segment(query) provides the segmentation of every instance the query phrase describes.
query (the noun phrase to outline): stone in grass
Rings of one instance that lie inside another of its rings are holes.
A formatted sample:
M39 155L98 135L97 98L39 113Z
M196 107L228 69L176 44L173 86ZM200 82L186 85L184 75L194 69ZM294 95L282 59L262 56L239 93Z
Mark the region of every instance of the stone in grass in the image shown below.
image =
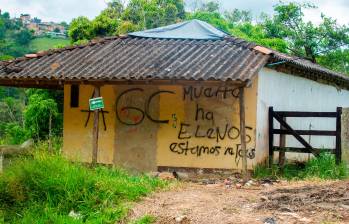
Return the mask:
M175 219L175 220L177 223L181 223L185 221L186 219L187 221L187 217L184 215L180 215L181 216L177 216Z
M82 215L78 212L76 212L73 210L71 210L68 215L68 216L74 218L72 219L78 220L82 219Z

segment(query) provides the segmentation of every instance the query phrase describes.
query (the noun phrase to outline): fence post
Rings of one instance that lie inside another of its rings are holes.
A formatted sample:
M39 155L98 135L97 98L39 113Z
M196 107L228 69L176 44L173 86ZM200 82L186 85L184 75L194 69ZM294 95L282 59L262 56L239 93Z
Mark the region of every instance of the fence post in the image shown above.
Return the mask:
M336 125L336 145L335 150L336 164L339 164L341 161L341 154L342 156L341 147L341 121L342 107L337 107Z
M273 142L274 138L273 133L273 107L269 107L268 117L269 127L269 167L272 168L273 162Z
M281 168L282 172L285 164L286 157L285 159L286 152L284 150L280 150L286 146L286 135L280 134L279 145L280 149L279 154L279 167ZM287 130L281 125L280 124L280 129L283 130ZM283 117L283 119L286 123L287 122L286 117Z

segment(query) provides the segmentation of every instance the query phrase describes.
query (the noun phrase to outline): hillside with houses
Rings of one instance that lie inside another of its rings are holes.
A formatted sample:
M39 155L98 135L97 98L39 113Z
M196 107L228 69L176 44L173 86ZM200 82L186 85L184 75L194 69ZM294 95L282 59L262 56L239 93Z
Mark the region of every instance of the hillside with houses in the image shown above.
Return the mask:
M26 28L32 31L33 31L34 36L39 37L37 36L42 36L47 35L52 37L56 37L67 38L67 32L68 24L64 22L57 24L59 23L49 22L44 22L40 19L35 17L33 19L30 14L21 14L19 18L19 19Z
M60 23L48 22L44 22L40 19L36 17L32 18L30 14L21 14L20 17L12 17L8 12L0 11L0 59L3 60L21 56L26 54L49 49L52 48L63 47L71 43L67 35L68 24L64 22Z

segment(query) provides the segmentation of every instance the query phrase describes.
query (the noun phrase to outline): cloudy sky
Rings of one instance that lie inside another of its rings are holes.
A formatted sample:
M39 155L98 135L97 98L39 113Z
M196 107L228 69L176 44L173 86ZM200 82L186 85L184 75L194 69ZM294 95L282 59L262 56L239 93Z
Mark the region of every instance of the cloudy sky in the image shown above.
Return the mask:
M28 13L35 17L41 18L44 21L53 21L57 22L64 21L70 22L72 18L83 15L93 19L100 11L106 7L106 0L0 0L0 10L10 12L11 16L18 16L22 13ZM322 12L329 16L337 19L340 24L349 24L349 0L313 0L306 2L311 2L320 7L317 9L306 12L306 18L315 22L320 22L320 13ZM250 10L257 16L262 12L272 13L272 6L279 2L278 0L220 0L223 9L231 9L236 8ZM303 1L296 0L299 2L305 2Z

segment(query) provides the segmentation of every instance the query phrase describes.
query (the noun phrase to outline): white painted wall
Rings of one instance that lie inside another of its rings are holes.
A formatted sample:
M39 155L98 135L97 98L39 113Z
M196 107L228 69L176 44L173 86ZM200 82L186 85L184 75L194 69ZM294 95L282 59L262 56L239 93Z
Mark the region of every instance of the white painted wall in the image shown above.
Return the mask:
M256 141L256 162L260 162L266 159L268 155L268 110L269 106L273 106L274 110L301 111L335 112L337 107L349 107L349 90L338 89L333 86L322 84L311 80L296 76L278 72L264 67L260 72L258 78L257 116ZM288 118L288 122L293 129L308 130L312 129L323 130L336 130L335 118ZM309 142L313 147L326 148L335 148L335 137L315 136L304 136L305 140ZM287 136L286 141L286 146L301 147L301 144L292 136ZM274 145L279 145L279 140L278 135L274 135ZM275 127L279 127L278 121L274 120Z

